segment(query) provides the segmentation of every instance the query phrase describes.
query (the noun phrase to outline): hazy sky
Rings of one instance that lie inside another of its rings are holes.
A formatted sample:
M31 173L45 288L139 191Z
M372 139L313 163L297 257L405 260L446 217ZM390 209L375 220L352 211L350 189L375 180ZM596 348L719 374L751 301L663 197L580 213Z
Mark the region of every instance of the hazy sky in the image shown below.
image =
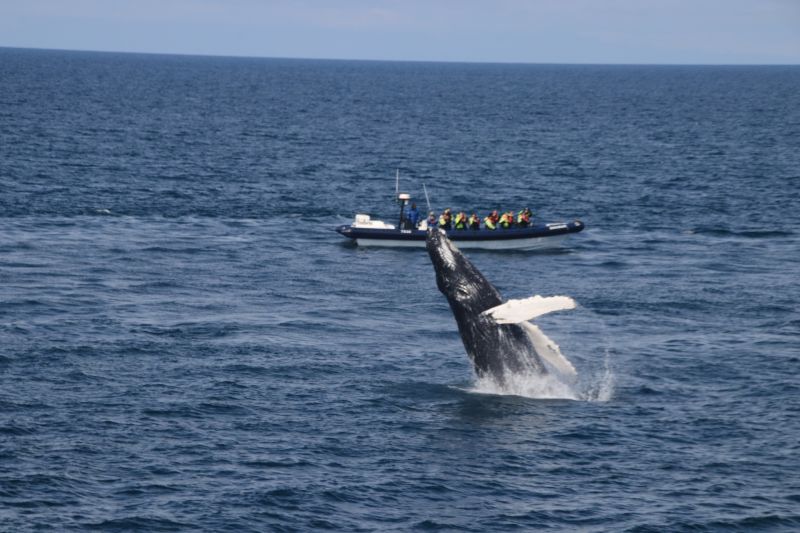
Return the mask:
M93 50L282 57L557 63L667 63L800 64L800 0L308 0L0 0L0 46Z

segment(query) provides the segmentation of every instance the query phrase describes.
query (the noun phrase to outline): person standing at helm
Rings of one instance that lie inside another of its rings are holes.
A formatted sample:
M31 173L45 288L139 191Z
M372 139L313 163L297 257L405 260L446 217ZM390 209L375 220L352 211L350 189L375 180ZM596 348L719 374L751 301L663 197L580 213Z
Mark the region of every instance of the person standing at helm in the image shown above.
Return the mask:
M411 229L415 229L417 226L420 218L420 214L417 208L415 203L412 203L410 208L407 214L407 220Z

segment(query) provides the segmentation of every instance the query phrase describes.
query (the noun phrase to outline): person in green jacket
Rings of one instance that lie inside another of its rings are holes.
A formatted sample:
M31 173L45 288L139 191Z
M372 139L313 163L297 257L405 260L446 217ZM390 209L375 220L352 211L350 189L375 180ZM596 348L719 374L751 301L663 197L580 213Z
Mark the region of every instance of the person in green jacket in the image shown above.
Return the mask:
M450 208L446 208L442 214L439 218L438 227L445 230L450 230L452 226L452 217Z
M463 211L458 213L455 217L454 222L454 228L457 230L465 230L467 227L467 216Z
M484 225L487 229L492 230L496 230L499 219L497 211L493 210L484 220Z

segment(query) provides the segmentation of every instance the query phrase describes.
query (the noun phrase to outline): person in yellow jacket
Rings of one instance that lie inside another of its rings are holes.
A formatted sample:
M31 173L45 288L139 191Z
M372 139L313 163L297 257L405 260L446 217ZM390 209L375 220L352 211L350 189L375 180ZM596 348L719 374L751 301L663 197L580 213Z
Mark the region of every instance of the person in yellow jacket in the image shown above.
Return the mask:
M442 214L439 218L438 227L445 230L450 230L452 226L452 217L450 208L446 208Z
M480 218L474 213L469 217L468 221L468 225L469 229L476 230L480 229Z
M458 213L455 217L454 222L454 228L457 230L465 230L467 227L467 216L463 211Z
M484 225L487 229L492 230L496 230L499 219L498 214L496 210L493 210L484 220Z
M513 213L509 212L505 212L500 216L499 223L500 227L504 229L509 229L513 226L514 220Z

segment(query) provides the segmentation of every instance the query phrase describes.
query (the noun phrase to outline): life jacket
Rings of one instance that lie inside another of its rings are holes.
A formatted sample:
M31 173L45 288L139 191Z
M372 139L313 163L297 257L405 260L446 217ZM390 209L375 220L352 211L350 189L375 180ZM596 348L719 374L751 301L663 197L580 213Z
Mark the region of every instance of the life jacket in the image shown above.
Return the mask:
M510 216L506 213L504 213L500 218L499 222L500 226L504 229L509 229L511 226L513 222Z
M491 230L495 230L496 228L496 223L492 216L487 216L484 220L484 225L487 229Z
M522 227L526 227L529 225L530 219L530 218L525 211L520 211L517 218L517 224Z
M472 215L469 217L468 224L469 228L474 229L479 229L480 225L480 219L476 216Z
M440 228L446 229L450 229L451 227L451 219L448 215L443 214L439 217L439 221L438 224Z
M458 213L455 218L454 225L455 229L462 229L460 230L466 229L466 215L463 213Z

